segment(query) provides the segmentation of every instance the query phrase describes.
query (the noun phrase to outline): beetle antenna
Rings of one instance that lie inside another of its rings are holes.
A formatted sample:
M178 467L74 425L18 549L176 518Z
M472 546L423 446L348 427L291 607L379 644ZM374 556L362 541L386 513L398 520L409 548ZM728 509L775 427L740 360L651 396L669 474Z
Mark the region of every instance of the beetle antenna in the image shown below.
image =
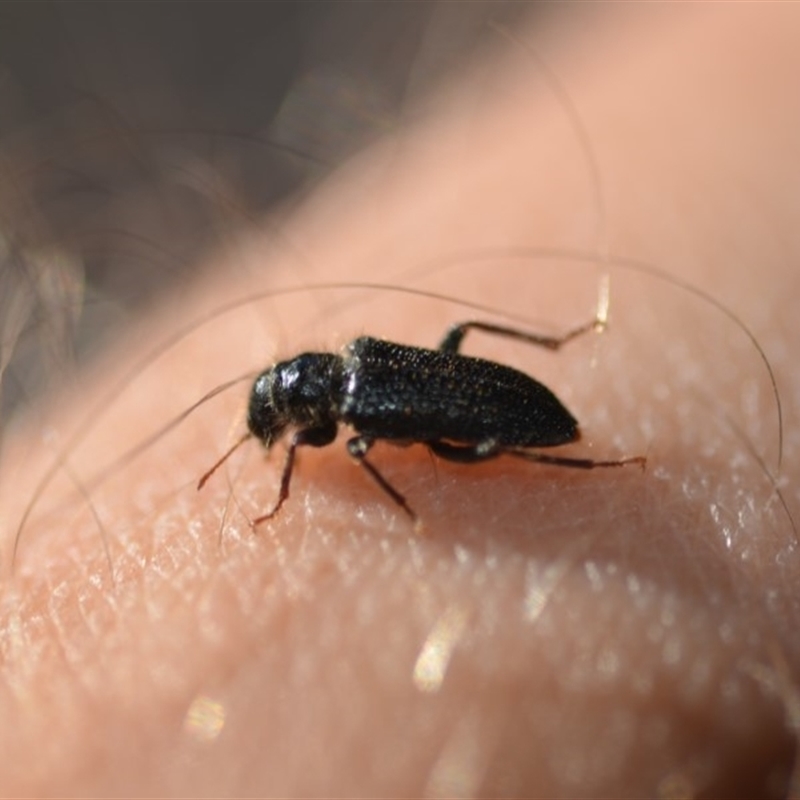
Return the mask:
M197 490L200 491L208 480L217 470L240 446L253 437L252 433L248 432L239 439L235 443L210 469L203 474L198 483Z

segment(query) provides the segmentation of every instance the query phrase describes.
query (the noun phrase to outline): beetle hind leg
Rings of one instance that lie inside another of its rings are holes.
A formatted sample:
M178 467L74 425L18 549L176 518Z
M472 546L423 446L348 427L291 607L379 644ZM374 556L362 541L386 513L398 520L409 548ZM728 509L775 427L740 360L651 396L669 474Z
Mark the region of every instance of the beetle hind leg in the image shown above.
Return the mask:
M446 333L439 345L439 350L446 352L456 353L460 352L463 340L468 330L477 330L486 333L516 340L551 350L558 350L566 343L588 332L602 330L605 324L599 317L590 322L580 326L560 336L550 336L531 332L509 326L499 325L478 320L473 320L453 325Z

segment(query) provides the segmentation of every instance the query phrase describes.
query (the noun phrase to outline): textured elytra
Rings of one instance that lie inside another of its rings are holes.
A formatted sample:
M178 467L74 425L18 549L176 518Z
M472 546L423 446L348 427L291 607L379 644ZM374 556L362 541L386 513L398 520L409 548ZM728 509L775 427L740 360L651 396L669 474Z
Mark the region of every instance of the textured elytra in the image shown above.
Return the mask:
M577 437L577 421L548 388L522 372L496 362L449 352L408 346L368 337L360 337L345 348L342 365L345 390L341 397L340 419L363 435L376 438L427 441L443 439L466 444L494 441L500 446L541 447L568 443Z

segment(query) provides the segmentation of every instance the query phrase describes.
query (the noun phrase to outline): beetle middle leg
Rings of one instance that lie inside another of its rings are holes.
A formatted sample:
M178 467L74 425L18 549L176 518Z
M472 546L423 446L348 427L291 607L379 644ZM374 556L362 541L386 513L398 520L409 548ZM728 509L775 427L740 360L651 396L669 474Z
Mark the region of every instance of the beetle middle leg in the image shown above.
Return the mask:
M419 527L420 522L416 513L411 509L403 495L394 488L370 462L366 459L366 455L374 443L373 439L363 436L357 436L347 441L347 448L349 453L367 472L373 479L406 513L414 523L415 527Z
M614 467L619 467L632 464L638 464L644 472L647 460L645 456L636 456L610 460L598 460L550 455L533 450L517 449L508 449L503 451L509 455L531 462L582 469L588 469Z
M443 441L430 441L425 443L431 452L448 461L459 463L475 463L495 458L504 452L503 448L493 440L473 445L456 445Z

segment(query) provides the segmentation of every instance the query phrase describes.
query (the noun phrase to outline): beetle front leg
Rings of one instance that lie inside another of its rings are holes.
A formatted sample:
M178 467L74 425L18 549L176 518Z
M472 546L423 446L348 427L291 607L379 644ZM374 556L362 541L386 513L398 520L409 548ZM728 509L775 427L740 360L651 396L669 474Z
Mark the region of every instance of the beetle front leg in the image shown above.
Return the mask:
M289 490L295 459L296 448L303 445L321 447L331 443L336 438L337 426L333 424L317 428L311 428L297 431L292 437L287 452L282 472L278 498L273 508L268 512L258 517L250 523L253 528L265 521L275 516L289 495Z

